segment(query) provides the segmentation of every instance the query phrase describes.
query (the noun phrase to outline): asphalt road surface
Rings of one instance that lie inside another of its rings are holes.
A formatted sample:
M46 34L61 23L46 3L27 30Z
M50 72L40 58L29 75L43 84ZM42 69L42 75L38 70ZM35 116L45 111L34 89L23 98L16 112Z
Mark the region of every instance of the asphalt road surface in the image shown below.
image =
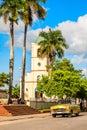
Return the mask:
M16 120L1 122L0 123L0 130L87 130L87 113L81 113L80 116L76 117L63 117L59 116L55 118L51 117L50 115L43 117L28 118L24 119Z

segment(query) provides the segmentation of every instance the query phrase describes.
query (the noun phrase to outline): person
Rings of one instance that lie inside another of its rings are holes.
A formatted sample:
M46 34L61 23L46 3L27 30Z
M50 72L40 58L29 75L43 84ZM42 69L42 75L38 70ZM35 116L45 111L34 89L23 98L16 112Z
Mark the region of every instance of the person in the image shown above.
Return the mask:
M18 104L24 104L24 102L20 97L18 100Z
M83 111L83 105L81 100L80 105L80 110Z
M18 104L21 104L21 98L18 99Z

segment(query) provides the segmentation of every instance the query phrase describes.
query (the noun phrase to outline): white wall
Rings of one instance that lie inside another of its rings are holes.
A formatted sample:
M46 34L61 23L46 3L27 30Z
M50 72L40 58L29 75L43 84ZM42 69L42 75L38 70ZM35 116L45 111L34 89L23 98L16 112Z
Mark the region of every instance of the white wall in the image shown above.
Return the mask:
M35 99L35 89L37 86L37 77L43 75L48 75L47 69L46 68L47 62L47 58L42 59L37 57L37 51L39 47L36 43L32 43L32 49L31 47L32 51L31 64L31 72L26 74L25 79L25 100L30 100ZM40 67L38 64L38 61L40 63Z

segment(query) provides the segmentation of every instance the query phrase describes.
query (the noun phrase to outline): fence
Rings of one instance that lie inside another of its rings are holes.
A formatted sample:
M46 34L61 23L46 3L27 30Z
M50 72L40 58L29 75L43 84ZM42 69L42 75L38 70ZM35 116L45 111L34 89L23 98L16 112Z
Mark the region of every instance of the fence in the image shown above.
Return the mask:
M28 105L35 109L39 109L37 110L42 109L49 109L51 105L52 106L57 104L57 102L50 102L38 101L30 101L26 103L30 103Z

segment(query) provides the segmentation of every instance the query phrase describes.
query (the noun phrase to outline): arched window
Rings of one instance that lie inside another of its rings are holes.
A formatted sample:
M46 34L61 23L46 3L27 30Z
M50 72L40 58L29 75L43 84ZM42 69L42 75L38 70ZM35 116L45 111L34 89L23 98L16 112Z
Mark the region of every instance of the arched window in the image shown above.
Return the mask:
M40 78L40 75L37 76L37 82Z
M37 51L37 57L40 57L40 47Z

